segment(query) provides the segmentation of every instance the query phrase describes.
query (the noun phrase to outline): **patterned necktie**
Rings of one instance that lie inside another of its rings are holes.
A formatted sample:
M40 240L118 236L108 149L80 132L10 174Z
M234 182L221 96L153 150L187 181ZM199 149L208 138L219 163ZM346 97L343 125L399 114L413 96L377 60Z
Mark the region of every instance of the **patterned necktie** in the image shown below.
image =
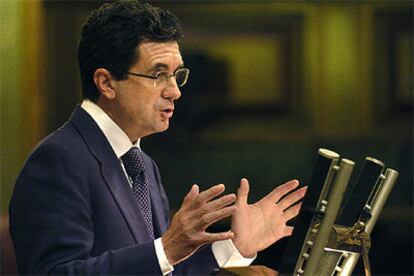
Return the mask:
M149 183L148 178L146 174L142 153L137 147L132 147L128 152L121 157L127 173L132 180L132 189L136 199L144 218L146 222L147 226L152 238L154 238L154 233L153 229L152 216L149 188Z

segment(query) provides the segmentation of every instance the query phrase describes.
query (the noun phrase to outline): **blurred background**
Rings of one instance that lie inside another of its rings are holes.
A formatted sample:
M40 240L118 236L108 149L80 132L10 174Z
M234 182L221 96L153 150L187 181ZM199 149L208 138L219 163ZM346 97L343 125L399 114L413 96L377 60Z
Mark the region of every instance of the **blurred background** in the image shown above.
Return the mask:
M373 244L370 254L373 275L413 275L413 3L409 1L150 1L155 5L169 9L180 18L186 36L180 45L186 66L191 70L189 83L182 89L183 95L177 103L169 131L143 139L142 148L158 162L173 213L180 206L182 199L193 183L198 183L203 189L218 183L225 183L228 192L236 191L241 177L249 178L251 185L251 203L285 181L295 178L307 185L319 147L329 148L356 162L355 178L366 156L373 156L401 173L372 234ZM0 0L0 10L1 190L2 273L11 273L14 260L9 258L12 247L4 234L7 228L7 210L16 177L31 149L49 133L64 123L81 97L76 51L81 27L91 10L103 1L80 1ZM286 240L261 253L255 263L277 268ZM212 230L228 228L228 222L222 222ZM355 274L363 273L362 266L357 266Z

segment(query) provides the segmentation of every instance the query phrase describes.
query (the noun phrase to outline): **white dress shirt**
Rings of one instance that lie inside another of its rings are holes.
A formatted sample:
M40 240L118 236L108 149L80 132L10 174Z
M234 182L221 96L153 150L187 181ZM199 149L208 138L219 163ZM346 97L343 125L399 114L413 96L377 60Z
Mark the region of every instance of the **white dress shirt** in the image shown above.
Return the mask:
M122 162L121 157L130 150L131 147L138 147L140 150L140 139L133 145L126 133L96 104L89 100L83 100L81 107L90 115L100 128L110 144L120 162L126 176L129 179ZM231 240L227 240L223 241L215 242L212 245L212 251L217 262L220 267L224 267L247 266L251 264L256 257L250 258L244 258L239 252ZM167 258L160 237L154 241L155 249L159 265L164 276L174 270L173 266L169 262ZM130 187L132 187L132 183L129 181Z

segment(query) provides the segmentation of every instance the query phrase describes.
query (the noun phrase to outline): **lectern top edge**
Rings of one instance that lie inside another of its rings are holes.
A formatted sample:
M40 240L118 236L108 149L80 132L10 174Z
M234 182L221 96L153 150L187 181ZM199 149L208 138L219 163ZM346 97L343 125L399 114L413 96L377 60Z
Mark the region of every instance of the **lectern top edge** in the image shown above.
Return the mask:
M319 154L324 157L331 159L337 159L341 156L339 154L333 151L326 149L322 148L321 147L318 151Z
M354 166L355 164L355 162L349 159L344 158L340 161L347 164L351 166Z
M386 165L381 161L375 158L371 157L366 157L366 160L369 161L370 161L379 165L383 167Z

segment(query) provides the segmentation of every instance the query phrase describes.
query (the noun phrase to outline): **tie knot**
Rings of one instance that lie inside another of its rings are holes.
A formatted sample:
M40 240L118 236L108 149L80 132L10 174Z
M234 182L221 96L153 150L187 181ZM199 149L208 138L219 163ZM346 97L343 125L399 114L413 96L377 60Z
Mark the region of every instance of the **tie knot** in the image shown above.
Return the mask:
M121 161L122 160L125 167L126 171L131 178L134 179L138 176L140 172L143 172L145 168L143 160L142 153L137 147L132 147L128 152L121 157Z

